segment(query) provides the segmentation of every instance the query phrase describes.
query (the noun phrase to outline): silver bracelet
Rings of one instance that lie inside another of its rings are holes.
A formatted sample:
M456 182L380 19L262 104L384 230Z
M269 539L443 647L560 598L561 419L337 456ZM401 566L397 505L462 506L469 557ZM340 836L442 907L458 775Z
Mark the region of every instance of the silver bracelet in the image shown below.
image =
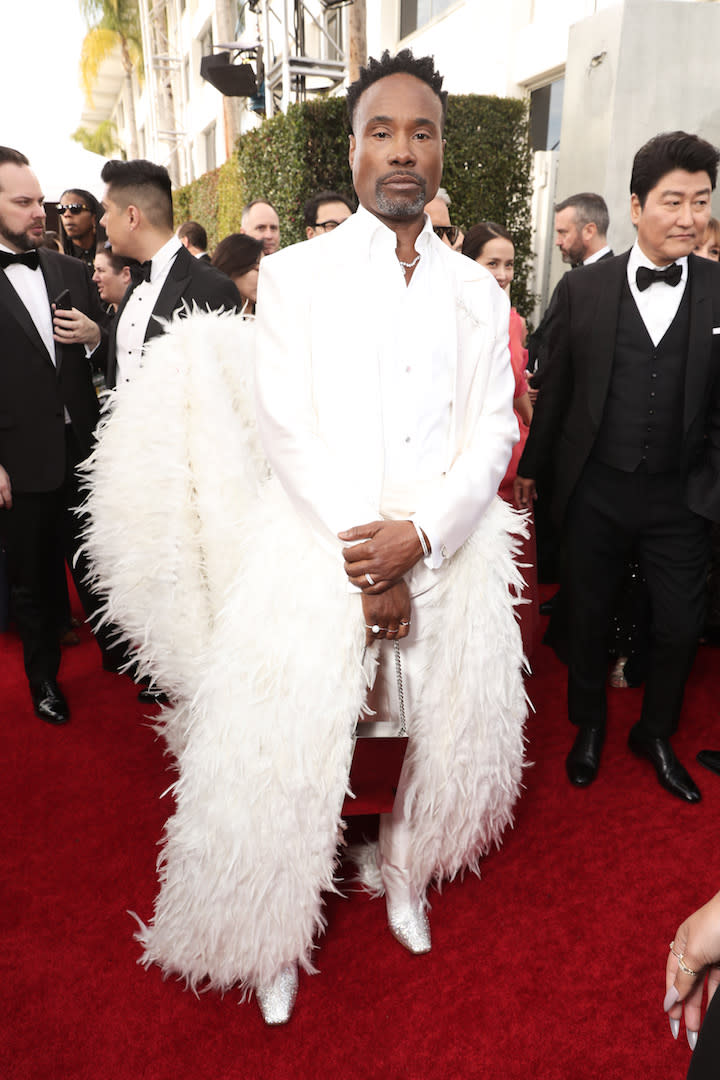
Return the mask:
M412 522L416 531L417 535L422 547L424 557L429 557L430 551L423 532L414 519Z

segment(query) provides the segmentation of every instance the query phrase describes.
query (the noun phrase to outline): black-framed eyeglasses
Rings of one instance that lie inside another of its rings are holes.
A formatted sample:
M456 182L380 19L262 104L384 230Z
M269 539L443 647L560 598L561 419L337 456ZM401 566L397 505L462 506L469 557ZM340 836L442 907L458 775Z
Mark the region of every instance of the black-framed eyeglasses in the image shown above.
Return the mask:
M460 233L460 227L456 225L451 225L447 226L443 225L433 225L433 232L441 239L446 236L451 245L455 243Z
M84 204L57 204L56 209L59 215L63 215L68 212L74 216L78 215L85 210L90 210L90 208Z
M322 222L315 222L315 229L321 229L324 231L331 231L338 227L342 223L332 219Z

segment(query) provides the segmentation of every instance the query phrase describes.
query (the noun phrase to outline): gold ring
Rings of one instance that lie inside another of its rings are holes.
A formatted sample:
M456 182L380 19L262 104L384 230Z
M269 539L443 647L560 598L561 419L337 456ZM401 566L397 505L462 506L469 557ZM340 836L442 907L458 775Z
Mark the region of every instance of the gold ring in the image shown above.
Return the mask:
M697 977L700 973L694 970L684 963L684 953L681 954L675 951L674 947L674 940L669 944L670 951L677 960L678 962L678 966L683 973L692 977Z

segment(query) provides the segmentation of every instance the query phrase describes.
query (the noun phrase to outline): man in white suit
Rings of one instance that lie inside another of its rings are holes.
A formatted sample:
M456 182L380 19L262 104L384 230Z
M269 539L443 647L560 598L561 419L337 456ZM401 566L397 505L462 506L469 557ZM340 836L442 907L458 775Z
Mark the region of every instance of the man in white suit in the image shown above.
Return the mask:
M476 748L458 729L488 704L464 696L463 670L453 674L459 695L435 729L456 760L428 769L418 735L427 703L422 687L430 664L442 665L444 657L428 654L430 632L441 634L461 608L470 612L459 634L487 600L481 582L466 580L451 593L441 584L458 554L488 518L519 431L512 410L513 384L508 351L508 302L488 272L439 241L423 208L434 197L441 179L447 95L430 56L416 60L408 50L370 62L347 93L351 119L350 162L360 207L352 217L315 244L296 245L263 262L260 275L256 381L259 431L267 457L299 515L310 525L318 542L334 551L362 610L367 644L381 659L369 702L385 714L394 714L393 642L402 641L405 704L408 711L410 744L393 812L381 820L376 885L385 892L391 931L402 944L416 954L431 949L425 894L428 883L477 865L478 856L506 823L519 785L524 707L514 620L510 620L509 697L513 701L510 743ZM289 1019L298 981L294 962L257 994L266 1020L276 1023ZM444 767L468 771L463 782L477 794L477 804L443 806ZM490 826L488 807L506 782L503 808ZM449 655L461 655L465 641L448 642ZM458 762L460 746L465 746L470 764Z

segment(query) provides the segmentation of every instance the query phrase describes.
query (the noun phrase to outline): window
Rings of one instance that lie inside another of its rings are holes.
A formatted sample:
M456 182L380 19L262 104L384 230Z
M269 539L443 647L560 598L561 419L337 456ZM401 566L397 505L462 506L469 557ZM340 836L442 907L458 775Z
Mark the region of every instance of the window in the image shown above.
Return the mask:
M214 121L203 133L205 148L205 168L207 172L216 169L216 125Z
M401 16L400 37L402 38L412 33L451 6L456 0L401 0Z
M555 150L559 148L564 88L564 77L531 92L530 99L530 135L532 151Z
M343 55L343 23L342 12L337 9L331 9L326 12L325 19L325 28L329 37L337 45L336 49L325 36L322 38L326 52L326 58L330 60L341 60Z

